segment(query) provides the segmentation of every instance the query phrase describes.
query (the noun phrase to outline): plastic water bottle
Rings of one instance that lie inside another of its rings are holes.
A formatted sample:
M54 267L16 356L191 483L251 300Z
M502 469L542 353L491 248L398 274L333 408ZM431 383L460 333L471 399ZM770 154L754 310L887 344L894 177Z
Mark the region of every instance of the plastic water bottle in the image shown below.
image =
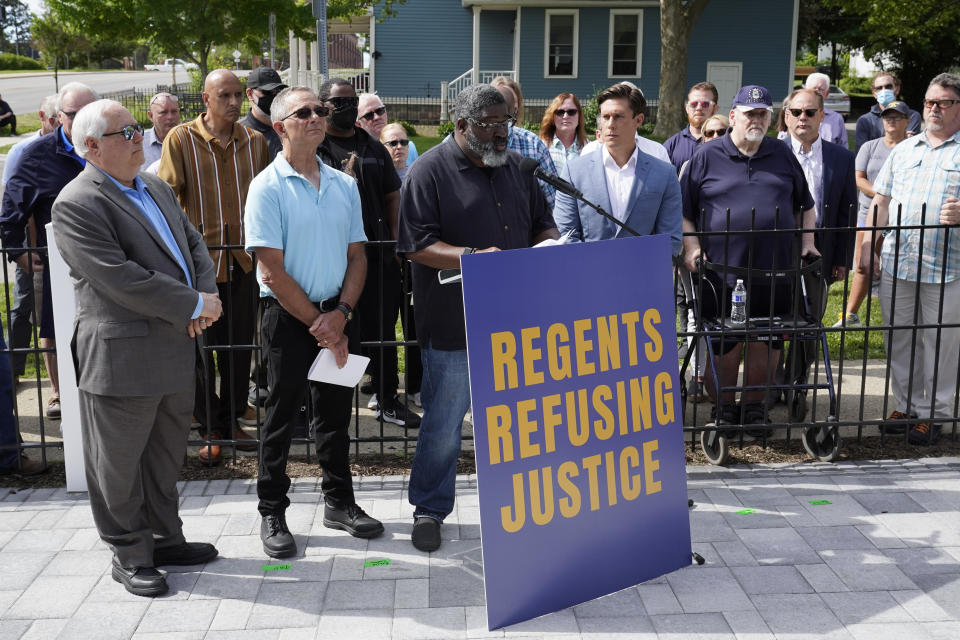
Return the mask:
M735 288L732 293L731 300L731 324L736 325L744 325L746 322L746 310L747 294L742 279L737 279Z

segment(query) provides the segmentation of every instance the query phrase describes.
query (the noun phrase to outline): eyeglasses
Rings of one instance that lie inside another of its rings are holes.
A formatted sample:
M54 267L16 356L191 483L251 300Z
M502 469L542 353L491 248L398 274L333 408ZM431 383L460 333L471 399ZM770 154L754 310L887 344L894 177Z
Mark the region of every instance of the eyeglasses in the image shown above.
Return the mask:
M935 106L939 107L941 110L945 110L958 103L960 103L960 100L954 99L928 100L925 99L923 102L926 109L931 109Z
M300 120L307 120L314 114L321 118L329 117L330 111L328 107L321 105L316 105L312 107L306 106L298 109L281 119L282 122L292 117L295 117Z
M386 110L385 106L382 106L360 116L360 118L370 121L376 116L381 116L385 114Z
M692 109L696 109L698 108L703 109L707 109L714 105L716 101L710 100L693 100L688 102L688 106Z
M705 130L702 137L710 139L715 137L719 137L723 136L727 132L728 128L723 128L721 129Z
M895 86L891 83L872 87L875 91L886 90L894 90Z
M555 116L561 117L568 116L572 117L577 116L579 112L578 109L558 109L554 112Z
M355 96L342 96L340 97L330 97L326 100L331 103L335 108L339 109L359 106L359 98Z
M72 120L76 115L79 111L73 111L69 112L60 110L62 111L58 112L64 115L68 118Z
M383 145L393 148L398 146L407 147L410 141L407 139L399 139L397 140L383 141Z
M801 114L805 114L808 118L812 118L819 112L819 108L798 109L790 108L786 110L794 117L800 117Z
M122 135L125 141L132 141L136 134L143 134L143 128L139 123L135 124L127 125L118 131L108 133L104 133L102 137L107 137L117 135Z
M489 130L487 129L506 131L509 127L509 126L515 122L515 117L509 116L504 121L493 123L486 123L469 118L468 119L471 123L483 130Z

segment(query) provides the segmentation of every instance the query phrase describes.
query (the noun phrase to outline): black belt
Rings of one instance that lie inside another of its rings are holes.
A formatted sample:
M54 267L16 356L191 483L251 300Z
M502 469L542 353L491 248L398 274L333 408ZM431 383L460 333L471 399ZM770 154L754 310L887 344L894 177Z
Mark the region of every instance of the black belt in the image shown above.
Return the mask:
M314 306L322 313L328 313L334 311L337 307L339 303L339 293L338 295L325 299L319 302L315 302L311 301ZM280 305L279 301L274 297L270 296L266 296L261 299L265 306Z

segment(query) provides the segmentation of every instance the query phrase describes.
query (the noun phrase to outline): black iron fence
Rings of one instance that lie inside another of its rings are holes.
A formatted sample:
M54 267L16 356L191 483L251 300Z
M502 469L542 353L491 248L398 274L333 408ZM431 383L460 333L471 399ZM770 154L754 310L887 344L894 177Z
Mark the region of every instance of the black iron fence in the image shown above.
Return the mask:
M960 403L960 352L954 347L960 327L960 280L942 266L955 263L959 228L936 224L904 225L897 219L888 226L860 228L861 236L875 246L881 237L887 244L877 282L871 275L859 285L852 274L828 285L831 269L822 261L804 262L796 250L773 265L754 261L754 249L778 235L789 235L799 244L797 230L712 231L686 235L707 244L710 236L749 244L746 262L736 266L720 253L707 256L713 263L701 263L693 276L680 267L674 283L682 313L677 327L682 352L678 367L693 383L682 378L683 424L692 445L702 447L711 459L722 461L730 445L754 443L754 429L760 441L800 438L815 457L832 460L844 441L878 434L882 438L911 438L903 429L920 423L937 424L947 436L956 440ZM40 315L38 291L33 292L38 304L26 314L31 326L26 339L12 335L5 352L16 360L25 355L28 363L15 394L14 416L24 440L22 447L45 458L49 449L62 447L58 424L44 415L51 389L41 361L53 349L40 347L36 322ZM412 454L418 432L377 418L367 406L371 394L356 390L351 435L355 452ZM360 337L364 351L399 350L400 399L410 411L419 412L407 382L416 343L403 337L402 322L412 324L411 307L405 303L385 325L397 328L393 336L380 331ZM250 379L250 400L265 388L263 356L257 326L247 342L221 345L203 344L204 350L252 354L253 370L241 372ZM738 362L724 374L724 354L742 342L747 362L773 344L776 357L783 353L780 366L763 366L759 379L742 379ZM218 444L227 458L252 444L212 430L214 417L198 409L198 430L191 434L190 447ZM18 322L16 281L34 284L29 274L16 275L12 265L4 271L6 328ZM231 408L230 423L240 420L248 435L259 438L264 416L262 405L243 403ZM748 294L748 318L743 324L730 321L730 304L736 278L743 278ZM305 401L298 418L300 429L293 441L312 451L310 403ZM376 273L364 292L382 310L387 288L397 283ZM936 262L919 270L903 270L915 258L922 263L924 239L937 236ZM371 242L367 250L380 256L379 265L393 258L393 242ZM229 356L215 364L221 378L243 359ZM858 322L845 312L852 296L862 294ZM224 300L225 323L242 305L228 298ZM410 294L409 271L403 269L399 285L405 297ZM821 233L847 237L855 228L822 229ZM871 251L869 269L881 259ZM939 269L932 282L926 276L932 267ZM759 419L755 412L757 403L763 406ZM785 285L765 288L771 281ZM473 439L470 428L463 439Z

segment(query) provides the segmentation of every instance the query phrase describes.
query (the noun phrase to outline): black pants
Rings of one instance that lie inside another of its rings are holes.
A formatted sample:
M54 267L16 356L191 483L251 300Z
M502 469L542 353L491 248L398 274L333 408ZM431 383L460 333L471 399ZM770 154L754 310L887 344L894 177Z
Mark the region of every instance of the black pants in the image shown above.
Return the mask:
M11 135L16 134L16 116L11 112L9 117L0 122L0 127L8 125L10 126L10 131Z
M395 327L403 296L400 267L395 260L387 256L382 259L372 258L368 250L368 267L365 285L356 310L356 314L360 332L360 337L363 342L391 342L396 340ZM376 394L380 400L393 398L399 387L397 346L366 346L362 352L371 359L369 369Z
M403 267L403 291L401 311L400 311L404 340L416 343L417 337L414 316L412 292L412 275L409 261L405 261ZM408 394L420 393L423 374L422 361L419 346L405 346L405 389Z
M202 377L198 377L195 406L195 417L204 424L226 436L231 433L233 423L246 412L251 355L251 349L215 349L218 364L215 368L211 351L207 351L202 373ZM218 289L223 308L223 316L204 333L207 346L251 346L254 338L257 299L255 295L256 278L254 271L243 273L239 266L233 265L231 282L218 283ZM216 372L218 368L220 373L219 395L216 390Z
M323 471L321 486L326 502L337 509L355 503L349 461L349 428L354 388L307 381L307 373L319 350L316 340L308 331L308 327L284 310L280 304L271 298L265 298L261 321L262 345L266 363L269 391L265 404L265 422L262 428L257 489L260 515L282 514L290 503L287 493L291 482L285 471L294 427L294 419L302 405L305 392L309 390L318 461ZM353 335L353 323L348 323L345 330L350 338L351 351L356 352L356 341Z

